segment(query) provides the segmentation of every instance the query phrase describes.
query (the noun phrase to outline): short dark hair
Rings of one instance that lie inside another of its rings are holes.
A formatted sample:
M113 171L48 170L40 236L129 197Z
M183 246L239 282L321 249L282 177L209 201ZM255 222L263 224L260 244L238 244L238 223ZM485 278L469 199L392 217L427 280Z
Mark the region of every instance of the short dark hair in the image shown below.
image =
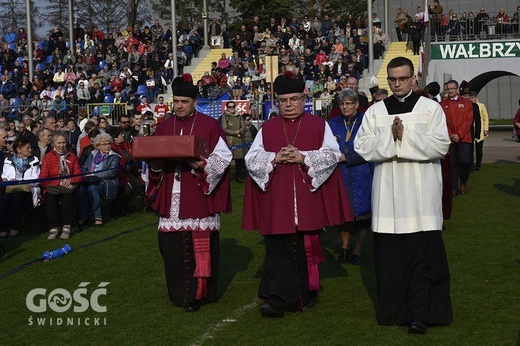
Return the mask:
M30 143L26 137L24 136L18 136L13 142L12 146L15 153L17 150L17 149L22 147Z
M96 123L93 123L95 122L88 120L84 127L85 134L86 133L88 134L89 132L97 127Z
M119 116L118 121L121 122L122 118L130 118L130 116L126 114L123 114Z
M455 84L457 88L459 87L459 83L455 80L451 79L452 80L448 80L446 83L446 85L451 84Z
M122 128L113 126L109 129L106 130L106 133L110 134L112 137L113 138L117 138L122 132Z
M408 66L410 69L413 76L414 73L414 66L411 60L405 57L396 57L389 62L387 66L387 71L390 69L399 67L404 66Z
M93 138L95 138L100 132L101 134L101 131L97 129L95 129L93 130L88 133L88 137L92 139Z

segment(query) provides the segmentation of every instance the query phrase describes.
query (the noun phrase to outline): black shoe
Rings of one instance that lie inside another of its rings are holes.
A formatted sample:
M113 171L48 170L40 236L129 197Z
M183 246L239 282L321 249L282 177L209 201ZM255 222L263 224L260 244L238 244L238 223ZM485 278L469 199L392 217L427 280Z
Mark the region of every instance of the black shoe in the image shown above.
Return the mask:
M262 316L263 317L267 318L280 317L284 317L284 311L282 310L277 309L273 306L267 302L265 302L260 305L259 310Z
M302 312L313 308L315 307L315 303L316 302L312 301L307 304L303 306L302 306L301 310Z
M338 263L342 264L347 263L348 257L351 251L349 250L351 249L344 249L342 248L339 254L338 259Z
M184 308L186 312L194 312L199 310L200 308L200 306L199 305L195 303L192 303L185 306L184 307Z
M427 330L427 328L425 324L423 322L419 321L412 321L414 322L410 323L408 330L408 333L413 334L425 334Z
M362 262L360 255L353 254L350 258L348 262L353 265L361 266Z

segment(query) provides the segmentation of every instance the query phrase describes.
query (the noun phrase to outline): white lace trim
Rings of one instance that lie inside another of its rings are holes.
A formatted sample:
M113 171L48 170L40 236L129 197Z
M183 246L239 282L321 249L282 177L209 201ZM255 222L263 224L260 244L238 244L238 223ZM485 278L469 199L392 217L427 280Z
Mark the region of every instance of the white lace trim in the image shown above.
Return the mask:
M208 191L204 194L210 194L214 189L224 175L229 163L224 159L218 155L212 153L206 160L205 172L208 174L206 180L209 185Z
M309 167L308 171L308 175L312 178L311 184L313 188L312 191L315 191L317 189L331 176L335 169L337 164L337 158L332 150L326 149L321 149L319 150L315 150L303 152L301 153L305 156L304 163Z
M262 150L257 152L257 154L249 160L246 161L247 166L249 173L251 177L264 192L266 190L266 186L269 181L269 174L273 171L274 167L272 163L276 155L275 153L264 151Z
M191 231L218 231L220 227L220 216L218 213L204 218L193 218L181 219L179 218L180 202L180 193L176 193L172 192L172 201L170 211L170 218L165 218L161 217L159 221L158 230L162 232Z

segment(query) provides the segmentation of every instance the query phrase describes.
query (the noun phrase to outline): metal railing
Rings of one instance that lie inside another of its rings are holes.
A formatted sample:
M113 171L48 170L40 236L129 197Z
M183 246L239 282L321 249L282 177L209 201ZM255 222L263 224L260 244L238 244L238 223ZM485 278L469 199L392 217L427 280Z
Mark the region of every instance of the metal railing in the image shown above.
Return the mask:
M118 120L119 116L124 115L128 115L128 104L124 103L102 103L92 104L86 104L85 110L88 119L93 115L102 116L106 117L110 125L118 124Z
M437 14L439 15L430 14L429 29L432 41L449 41L472 40L480 40L499 39L515 37L520 37L518 17L518 13L514 12L506 13L508 17L504 19L499 12L490 12L476 13L474 16L471 11L467 13L458 14L454 13L450 14Z
M251 115L252 121L261 121L268 120L272 112L277 112L277 104L275 100L272 104L270 100L264 102L260 101L238 100L234 100L236 104L241 104L241 107L237 107L240 114L246 113ZM333 98L314 98L306 100L305 111L327 120L332 109L333 102ZM216 119L218 119L223 115L225 106L222 105L229 100L209 101L198 101L197 109L203 113ZM168 105L173 110L173 103L169 102Z
M60 108L58 111L53 109L52 105L45 105L41 107L39 115L43 115L47 113L54 116L57 119L75 118L79 112L84 112L88 118L94 115L106 117L111 125L118 123L118 117L121 115L126 115L130 112L127 103L88 103L86 104L66 104L65 108ZM25 105L12 105L9 107L9 111L2 112L2 114L9 118L21 121L24 115L29 114L27 110L32 107Z

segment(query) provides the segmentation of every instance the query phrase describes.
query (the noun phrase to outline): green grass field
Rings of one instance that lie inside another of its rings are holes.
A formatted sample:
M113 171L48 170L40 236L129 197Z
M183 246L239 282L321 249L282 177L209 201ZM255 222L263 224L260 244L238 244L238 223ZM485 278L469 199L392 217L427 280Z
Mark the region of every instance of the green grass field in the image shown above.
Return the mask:
M68 242L75 251L60 259L32 264L26 268L0 279L0 345L55 344L111 345L115 344L222 345L451 345L520 345L520 247L517 216L517 205L520 195L519 166L514 164L484 164L481 172L472 173L466 195L454 198L453 219L446 222L444 237L450 264L454 323L447 327L429 328L427 335L407 335L405 327L376 325L374 304L375 284L371 254L371 238L367 239L362 267L335 263L336 253L340 244L338 235L333 230L322 235L326 261L321 266L321 283L320 302L315 308L302 313L287 313L284 319L265 319L260 316L256 297L264 251L262 239L256 232L244 232L240 228L243 185L233 185L233 213L223 216L221 238L220 299L218 303L204 306L196 313L185 313L183 309L169 306L162 263L157 246L156 230L157 218L151 213L136 212L129 217L112 220L102 228L88 228L72 237ZM54 289L63 288L72 294L82 282L88 282L86 298L102 283L110 281L105 295L99 298L100 305L106 306L107 312L96 312L90 308L83 312L73 312L72 308L62 313L54 312L48 307L45 313L31 312L26 305L27 293L36 288L46 288L45 297L50 297ZM24 235L4 240L7 253L0 261L0 276L41 256L44 250L52 250L66 242L61 240L47 241L45 233L35 233L29 224Z

